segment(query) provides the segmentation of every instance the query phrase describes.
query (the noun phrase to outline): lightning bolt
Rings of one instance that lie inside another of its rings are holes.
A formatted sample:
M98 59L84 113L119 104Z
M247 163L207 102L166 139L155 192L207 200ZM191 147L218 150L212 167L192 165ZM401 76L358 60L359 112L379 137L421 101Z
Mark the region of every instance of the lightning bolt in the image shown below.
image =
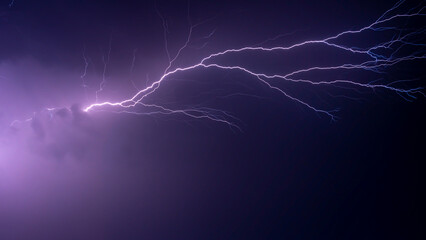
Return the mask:
M278 80L296 83L303 83L313 85L328 85L333 86L346 85L354 87L372 89L382 89L395 92L408 100L416 98L416 93L425 96L420 87L407 89L394 87L399 81L394 81L386 84L364 83L346 79L338 79L327 81L315 81L296 77L304 73L317 71L342 70L349 70L358 69L380 73L389 67L404 61L411 61L425 58L424 50L405 56L398 56L398 52L407 45L424 47L424 44L410 41L414 37L424 35L425 29L407 33L394 27L384 26L394 20L405 18L424 17L424 7L415 7L404 13L390 14L405 2L399 1L371 24L356 30L347 30L323 39L306 41L287 46L278 46L269 48L259 46L230 49L208 55L195 64L185 67L177 67L171 70L173 64L190 42L193 29L196 25L191 25L186 42L172 58L167 46L167 25L165 19L159 14L163 22L166 50L169 62L163 74L159 79L140 91L130 98L119 102L109 102L95 103L86 107L84 111L88 112L107 107L119 107L119 112L139 114L184 114L190 117L199 118L206 118L211 120L225 123L233 127L238 127L232 122L227 120L230 114L216 109L202 110L194 108L186 109L170 109L160 105L144 103L144 99L158 90L166 79L177 73L192 71L196 69L215 69L225 71L238 71L259 81L270 89L279 93L291 100L317 113L327 116L332 120L336 119L335 110L326 110L318 108L309 103L289 94L278 86L273 85L272 80ZM349 63L333 66L315 66L298 70L284 74L269 75L261 72L256 72L239 65L222 65L216 62L217 57L251 51L272 52L282 53L308 45L323 45L355 54L367 56L371 59L357 64ZM379 32L396 30L400 33L392 39L364 49L342 45L335 42L346 35L354 35L369 31ZM381 49L395 49L389 56L381 55L377 53ZM142 106L146 109L157 109L153 111L141 112L131 111L137 106ZM189 17L187 22L191 23Z
M155 81L145 87L129 98L116 102L107 101L99 102L98 95L103 89L105 82L105 76L111 50L111 39L107 56L103 58L104 65L103 78L99 88L96 92L96 102L83 108L84 112L103 111L141 115L167 115L178 114L197 119L206 119L226 124L232 129L237 129L241 130L238 124L239 119L228 112L218 109L203 107L194 107L170 108L160 104L149 103L145 100L163 86L164 81L179 73L210 69L227 72L238 72L250 78L258 81L269 89L302 106L321 116L327 117L334 122L337 118L335 109L322 109L311 103L289 93L277 84L281 82L296 84L307 84L311 86L325 86L341 88L376 90L380 89L398 94L404 99L410 101L414 99L419 95L425 96L421 87L408 88L404 87L397 87L398 84L409 80L398 80L385 83L380 83L376 80L367 83L350 79L316 80L300 77L307 73L343 70L347 71L354 70L360 70L378 73L385 73L387 69L402 62L420 60L426 57L424 49L424 35L426 28L416 29L411 29L405 26L391 26L396 20L421 19L426 15L424 11L426 7L422 3L404 12L398 12L405 1L400 0L369 25L353 30L347 30L322 39L309 40L286 46L263 47L265 43L286 35L279 35L259 44L245 47L227 49L207 55L194 64L187 66L176 66L176 61L190 45L192 38L193 30L202 23L192 24L189 14L190 9L188 4L188 20L189 27L187 37L184 43L177 51L175 55L171 54L168 45L168 27L166 19L156 8L157 13L162 22L163 29L165 50L168 62L162 75ZM269 54L282 54L306 46L321 46L346 52L367 59L360 63L351 62L332 66L312 66L285 73L270 74L253 70L238 64L221 64L217 58L249 52L261 52ZM347 46L341 43L343 37L350 38L365 32L392 32L393 36L385 41L366 47ZM136 54L135 50L131 69L133 70ZM409 46L415 50L406 52ZM355 99L348 96L342 96L351 99ZM206 37L211 37L214 32Z

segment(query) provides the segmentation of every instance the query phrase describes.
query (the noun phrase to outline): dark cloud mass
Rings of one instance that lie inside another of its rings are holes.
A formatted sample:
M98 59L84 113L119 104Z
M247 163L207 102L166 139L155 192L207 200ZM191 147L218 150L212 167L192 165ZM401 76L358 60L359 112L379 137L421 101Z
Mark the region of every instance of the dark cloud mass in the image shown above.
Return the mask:
M138 114L121 113L119 107L99 108L86 112L84 108L97 101L123 101L160 78L169 63L163 37L166 32L170 53L173 57L185 41L189 32L188 17L192 24L202 23L193 29L191 41L173 67L193 65L206 55L226 49L263 44L267 46L286 46L306 40L323 38L341 31L368 25L394 4L388 1L319 1L301 0L279 1L82 1L78 0L14 1L0 1L0 240L53 239L87 240L110 239L425 239L425 172L424 151L426 131L425 96L417 91L412 95L379 89L373 90L350 85L318 86L271 80L272 84L318 108L337 110L338 121L291 100L246 73L208 69L180 72L167 78L155 93L146 97L146 103L172 108L206 110L233 120L240 129L220 122L161 111L152 106L137 106ZM240 64L245 67L270 74L295 70L310 65L325 66L365 61L366 56L316 44L280 53L248 52L217 57L219 64ZM391 86L409 88L424 87L424 59L397 63L381 71L323 71L302 73L296 77L326 81L333 79L348 79L362 83L384 83L400 81ZM424 54L424 27L417 18L392 22L417 33L407 40L416 43L398 50L398 54ZM381 29L338 40L361 47L398 37ZM424 9L424 1L405 1L400 10L409 12L410 6ZM96 93L103 80L104 87L96 100ZM380 54L386 55L390 49L383 49Z

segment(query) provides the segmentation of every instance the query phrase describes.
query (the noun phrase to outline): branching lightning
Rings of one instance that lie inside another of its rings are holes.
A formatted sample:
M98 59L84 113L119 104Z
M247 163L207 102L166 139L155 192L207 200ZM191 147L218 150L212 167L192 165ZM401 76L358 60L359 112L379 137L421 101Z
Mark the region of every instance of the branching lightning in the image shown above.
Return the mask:
M263 44L281 36L266 41L256 45L239 48L231 48L202 57L197 63L187 66L176 66L176 61L190 45L194 28L200 24L192 24L189 15L189 5L188 9L188 20L189 27L187 37L183 45L179 48L174 56L170 52L168 44L168 37L169 29L165 18L156 8L158 16L162 19L165 49L168 63L161 77L157 80L149 84L144 89L139 89L132 83L138 92L129 98L118 102L105 101L99 103L99 94L104 88L106 71L110 56L111 48L111 40L108 53L103 59L104 68L102 81L96 93L96 102L84 108L84 112L101 111L108 111L118 113L127 113L143 115L165 114L163 115L182 114L190 118L201 119L207 119L226 124L233 128L240 129L237 118L227 112L216 109L204 107L188 107L177 109L172 109L159 104L148 103L145 99L162 87L162 83L175 74L197 70L214 69L219 71L238 72L258 81L266 87L321 116L326 116L332 121L336 120L336 110L330 110L317 107L313 104L289 93L275 83L278 82L286 82L296 84L307 84L313 86L320 86L345 87L357 89L363 88L373 90L380 89L398 94L405 99L410 101L420 95L425 96L421 87L407 88L397 86L400 80L384 83L378 83L374 80L367 83L349 79L314 80L300 77L302 75L308 73L341 70L360 70L384 73L388 68L400 63L408 61L420 60L426 57L425 52L424 35L426 28L416 29L405 28L405 26L393 26L392 23L398 20L416 18L421 19L425 17L425 7L423 3L404 12L400 12L400 8L405 2L401 0L391 8L369 25L353 30L343 31L323 39L309 40L286 46L264 47ZM279 54L284 54L291 50L310 45L322 46L346 52L350 54L365 56L367 60L360 63L348 63L332 66L311 66L285 73L269 74L252 70L246 67L237 64L233 65L220 64L217 58L249 52L259 52ZM376 32L393 32L393 37L386 41L363 48L341 44L342 38L347 39L369 31ZM133 71L136 55L136 50L134 50L131 71ZM86 73L88 63L83 53L85 64L83 79ZM407 47L414 47L415 51L403 51ZM212 37L214 31L206 37ZM381 53L387 51L391 53L385 54Z

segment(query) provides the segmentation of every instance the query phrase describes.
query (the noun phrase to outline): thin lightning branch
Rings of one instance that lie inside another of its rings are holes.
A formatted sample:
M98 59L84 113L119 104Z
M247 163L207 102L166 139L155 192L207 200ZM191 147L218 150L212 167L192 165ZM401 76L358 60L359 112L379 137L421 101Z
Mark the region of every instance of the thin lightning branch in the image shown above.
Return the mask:
M133 73L135 65L136 59L136 55L138 50L137 48L133 50L133 55L132 62L130 70L131 75L130 78L131 83L134 88L138 91L139 91L139 88L138 88L133 80Z
M217 29L213 29L213 31L212 31L207 35L201 38L203 40L209 39L215 34L216 30ZM196 47L192 46L192 48L194 48L198 50L200 50L204 48L209 43L207 40L206 42L201 45L202 46Z
M203 39L209 39L213 36L216 31L216 29L213 29L213 31L211 31L208 35L203 37Z
M82 75L80 76L83 80L84 79L87 73L87 68L88 70L89 63L86 56L86 49L84 46L83 51L82 58L83 58L85 66L84 65L84 70ZM85 86L84 82L83 81L83 86Z
M110 57L112 46L112 37L111 35L109 42L109 46L108 51L106 56L104 55L103 54L102 59L104 66L102 76L102 80L100 83L99 88L95 93L96 98L96 102L98 102L99 97L99 93L103 91L104 86L106 82L106 77L107 67L109 63L110 59Z
M265 44L279 39L285 37L293 35L298 32L303 31L301 30L296 30L288 33L280 34L276 36L263 41L259 43L253 45L253 47L256 47L261 46Z
M157 14L160 18L162 20L163 32L164 41L165 49L168 61L170 62L171 61L171 57L169 51L168 44L168 40L167 35L169 31L168 28L167 22L166 20L157 8L155 5L155 9Z
M84 61L84 69L83 73L80 77L82 81L82 86L84 90L85 98L88 99L87 89L88 85L87 86L86 80L85 78L87 74L87 70L89 65L89 62L86 56L86 47L84 47L82 57Z
M186 40L184 44L177 52L175 56L171 60L170 57L170 53L169 56L169 64L164 71L163 75L164 74L166 74L169 69L170 69L172 65L180 55L183 50L188 47L188 45L191 39L192 33L194 26L192 26L189 12L190 8L189 7L189 2L188 4L188 12L187 19L189 26L190 26L188 35Z
M190 16L190 5L188 1L187 10L187 20L189 27L188 34L185 42L178 50L174 57L171 57L167 44L167 34L168 30L166 28L164 34L165 34L165 38L166 50L169 61L168 65L165 69L163 73L164 74L166 74L170 69L173 65L176 60L181 56L182 51L189 47L189 46L194 29L201 25L210 19L203 21L193 25ZM214 34L215 30L208 35L203 38L209 38ZM160 13L159 15L163 21L164 23L164 19Z
M145 87L146 86L148 86L150 81L149 75L147 72L146 77Z

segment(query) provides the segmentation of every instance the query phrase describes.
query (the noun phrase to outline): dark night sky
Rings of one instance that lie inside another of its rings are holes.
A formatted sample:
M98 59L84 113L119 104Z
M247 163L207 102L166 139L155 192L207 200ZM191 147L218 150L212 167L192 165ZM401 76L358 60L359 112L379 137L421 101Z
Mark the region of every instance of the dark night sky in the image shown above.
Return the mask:
M421 95L410 103L393 92L320 87L312 88L306 85L286 84L278 85L288 92L325 109L339 109L336 123L276 93L243 74L210 70L181 73L170 79L149 101L179 106L205 103L231 112L241 120L241 132L216 122L192 119L179 115L140 116L102 112L83 113L77 106L87 106L95 101L95 92L102 78L103 62L111 42L111 52L106 73L107 84L100 96L101 101L117 101L135 94L131 81L140 89L159 78L167 65L162 24L155 8L167 19L169 47L173 55L185 41L188 30L186 1L66 1L34 1L16 0L11 8L8 1L0 1L0 239L323 239L425 239L425 173L426 99ZM190 1L190 16L192 23L205 22L195 29L191 46L176 63L179 67L194 64L206 55L229 48L255 45L282 33L292 33L274 41L266 42L266 46L289 45L310 39L320 39L348 29L356 29L371 23L395 3L388 1L296 1ZM221 58L221 62L235 62L270 73L291 70L310 64L330 65L359 59L350 55L315 46L292 51L282 56L250 53ZM373 73L343 72L331 77L352 77L361 83L380 78L386 81L417 79L409 85L424 86L423 60L395 65L379 77ZM362 46L386 37L372 33L341 40ZM72 107L56 114L54 124L43 110L47 107ZM37 119L8 129L10 121L31 117L34 112ZM216 97L236 92L259 96L222 98ZM80 78L84 71L83 52L89 61L86 78ZM417 19L405 25L424 29ZM425 5L412 0L407 6ZM83 79L88 85L86 95L82 85ZM132 69L132 58L136 49L136 60ZM315 76L326 79L331 73Z

